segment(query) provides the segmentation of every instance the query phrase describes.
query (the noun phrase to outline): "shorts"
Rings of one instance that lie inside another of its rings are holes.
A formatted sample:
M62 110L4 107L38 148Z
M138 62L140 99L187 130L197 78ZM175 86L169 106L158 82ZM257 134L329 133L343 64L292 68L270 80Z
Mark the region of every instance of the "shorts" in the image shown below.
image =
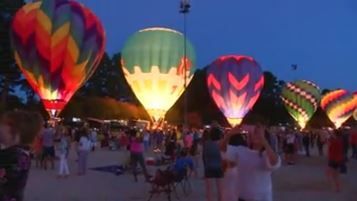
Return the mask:
M54 158L55 156L55 150L53 146L51 147L43 147L43 156L44 158L49 157Z
M294 144L287 144L286 147L286 153L289 154L294 154L295 150Z
M216 169L205 169L204 174L205 172L205 178L209 178L207 179L214 178L223 178L224 174L222 169L220 168Z
M336 170L340 170L342 168L343 164L344 163L340 162L330 160L329 162L328 160L328 167L329 167Z

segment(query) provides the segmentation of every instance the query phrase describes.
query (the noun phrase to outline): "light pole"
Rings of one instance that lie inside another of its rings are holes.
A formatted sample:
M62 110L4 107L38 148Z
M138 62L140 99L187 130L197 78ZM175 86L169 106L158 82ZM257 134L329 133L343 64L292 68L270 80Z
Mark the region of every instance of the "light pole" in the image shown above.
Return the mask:
M189 0L181 0L180 5L180 13L183 14L184 22L183 26L184 42L184 91L184 118L183 131L184 131L186 127L187 130L188 124L187 117L188 113L188 109L187 90L186 92L187 86L187 37L186 39L187 33L187 15L189 14L191 6Z

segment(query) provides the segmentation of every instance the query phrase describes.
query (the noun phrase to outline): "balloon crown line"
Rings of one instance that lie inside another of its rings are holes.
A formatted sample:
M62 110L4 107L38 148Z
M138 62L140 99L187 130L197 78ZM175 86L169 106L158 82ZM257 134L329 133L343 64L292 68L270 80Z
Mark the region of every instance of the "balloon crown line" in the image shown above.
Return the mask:
M178 34L183 35L182 33L176 30L170 28L160 27L148 27L150 28L145 28L138 31L140 34L140 32L153 31L163 31L170 32Z

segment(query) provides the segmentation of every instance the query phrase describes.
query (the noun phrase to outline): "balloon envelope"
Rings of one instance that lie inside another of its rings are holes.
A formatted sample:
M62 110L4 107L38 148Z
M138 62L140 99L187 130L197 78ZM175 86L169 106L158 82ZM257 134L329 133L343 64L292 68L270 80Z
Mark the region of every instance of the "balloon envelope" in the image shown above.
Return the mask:
M320 89L316 84L310 81L302 80L286 83L282 90L281 98L286 108L291 116L296 120L302 130L305 128L306 124L311 118L318 108L319 104L321 98Z
M195 55L193 47L189 41L186 41L187 47L187 53L185 59L184 48L184 43L185 39L182 33L171 29L157 27L140 30L128 39L122 51L122 66L126 79L131 87L136 96L154 120L158 120L164 118L165 114L178 99L184 90L185 76L187 79L187 85L191 79L195 64Z
M65 106L77 90L94 72L104 52L105 35L103 27L95 15L81 4L70 0L42 0L27 4L20 9L14 17L12 25L11 36L16 61L26 79L41 99L46 109L53 115L57 115Z
M347 91L342 89L332 91L328 93L324 96L323 97L321 101L321 107L326 113L329 118L334 124L336 128L339 128L345 121L349 119L357 107L357 96L353 95Z
M240 124L243 118L254 105L259 97L264 84L264 77L261 69L258 63L252 57L242 56L230 55L228 56L223 56L219 58L210 65L207 70L207 85L211 96L218 107L223 113L231 125L232 126Z

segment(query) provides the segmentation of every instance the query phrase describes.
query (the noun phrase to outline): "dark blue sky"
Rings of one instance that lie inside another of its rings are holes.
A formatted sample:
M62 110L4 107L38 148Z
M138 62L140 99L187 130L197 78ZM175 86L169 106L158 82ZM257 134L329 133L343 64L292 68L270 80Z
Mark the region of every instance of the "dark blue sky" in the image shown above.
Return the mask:
M323 88L346 88L352 91L357 90L357 4L357 0L192 0L192 11L189 17L189 27L188 36L195 47L198 60L197 67L203 67L210 63L220 55L231 54L240 54L253 56L258 60L264 70L270 70L281 79L287 80L302 79L308 79L314 81ZM119 52L128 37L136 31L145 27L158 26L168 27L182 31L183 21L178 11L179 0L79 0L93 10L103 22L107 35L107 50L110 54ZM299 64L299 69L295 72L291 71L290 64Z

